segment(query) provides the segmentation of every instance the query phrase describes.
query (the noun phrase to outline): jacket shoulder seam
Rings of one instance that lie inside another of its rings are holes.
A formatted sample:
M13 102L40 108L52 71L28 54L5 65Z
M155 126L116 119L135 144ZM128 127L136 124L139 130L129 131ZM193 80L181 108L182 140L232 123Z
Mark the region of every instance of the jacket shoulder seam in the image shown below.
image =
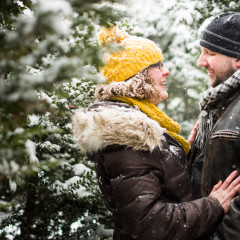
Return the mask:
M233 130L227 129L225 130L221 130L214 132L214 133L211 137L211 139L220 138L238 139L240 138L239 133L239 132Z

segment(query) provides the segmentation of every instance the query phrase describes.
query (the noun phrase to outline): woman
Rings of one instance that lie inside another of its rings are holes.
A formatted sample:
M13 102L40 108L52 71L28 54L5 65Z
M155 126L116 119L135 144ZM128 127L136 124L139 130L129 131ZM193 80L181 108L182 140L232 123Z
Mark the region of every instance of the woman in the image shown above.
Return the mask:
M101 70L101 74L108 80L109 84L104 86L99 86L96 90L97 101L85 112L78 110L73 118L73 132L82 152L87 154L89 158L95 162L100 188L104 196L107 208L112 212L115 227L114 240L124 240L137 239L145 240L158 239L166 240L197 239L211 233L227 211L230 201L239 188L240 177L235 179L237 172L233 172L224 183L220 182L215 186L209 197L194 200L192 189L188 173L186 156L190 148L189 142L179 135L180 126L154 105L167 98L168 95L165 84L170 71L162 66L163 57L160 49L151 41L143 38L131 36L117 28L113 27L109 29L103 28L99 34L99 42L103 46L107 43L114 42L119 43L125 48L119 52L114 52L105 56L106 64Z

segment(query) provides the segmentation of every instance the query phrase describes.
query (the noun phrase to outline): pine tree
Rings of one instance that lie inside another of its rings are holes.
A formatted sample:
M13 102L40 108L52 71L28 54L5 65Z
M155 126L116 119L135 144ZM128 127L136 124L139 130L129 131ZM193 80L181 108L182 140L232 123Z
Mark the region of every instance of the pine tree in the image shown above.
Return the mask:
M85 108L93 101L94 83L99 76L96 69L102 64L101 59L102 52L96 41L96 33L100 25L107 25L121 18L123 14L112 4L119 1L111 1L55 0L51 2L47 0L29 1L11 1L5 0L1 2L0 29L0 111L1 115L0 124L0 179L1 185L0 219L1 223L0 234L1 239L105 239L110 238L113 230L105 230L113 227L108 212L104 206L97 184L93 165L77 148L72 137L71 128L71 117L76 108Z
M205 0L200 2L194 0L195 9L195 13L196 13L198 17L191 26L192 27L196 29L200 28L203 23L209 18L211 18L221 13L233 11L231 12L240 12L240 2L237 0L226 0L220 1L210 0L212 1Z

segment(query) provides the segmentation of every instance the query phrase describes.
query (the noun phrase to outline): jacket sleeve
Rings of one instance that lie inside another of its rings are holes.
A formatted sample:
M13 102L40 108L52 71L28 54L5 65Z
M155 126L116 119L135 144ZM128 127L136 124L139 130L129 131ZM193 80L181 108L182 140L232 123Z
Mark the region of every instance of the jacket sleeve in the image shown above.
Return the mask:
M115 205L114 207L118 220L118 229L123 233L130 235L134 238L144 240L150 240L154 239L163 240L187 240L196 239L212 231L223 216L223 209L219 203L215 198L207 197L188 202L169 201L170 196L166 197L166 190L163 183L163 173L159 164L151 158L151 154L141 151L117 151L106 154L104 158L104 165L106 173L110 177L111 191L111 197ZM177 191L182 186L175 186Z
M223 217L223 219L216 232L213 239L216 240L227 240L240 239L240 199L239 197L235 197L231 202L228 213Z

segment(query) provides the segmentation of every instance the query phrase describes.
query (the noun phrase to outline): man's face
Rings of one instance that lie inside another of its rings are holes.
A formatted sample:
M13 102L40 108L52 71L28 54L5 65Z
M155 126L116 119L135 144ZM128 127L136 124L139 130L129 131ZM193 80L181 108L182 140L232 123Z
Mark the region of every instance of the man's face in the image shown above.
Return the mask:
M237 59L235 58L220 54L206 48L202 47L201 48L202 52L200 56L198 62L199 67L203 67L207 70L210 81L210 85L211 87L215 87L223 82L229 78L238 68L236 67L236 63Z

